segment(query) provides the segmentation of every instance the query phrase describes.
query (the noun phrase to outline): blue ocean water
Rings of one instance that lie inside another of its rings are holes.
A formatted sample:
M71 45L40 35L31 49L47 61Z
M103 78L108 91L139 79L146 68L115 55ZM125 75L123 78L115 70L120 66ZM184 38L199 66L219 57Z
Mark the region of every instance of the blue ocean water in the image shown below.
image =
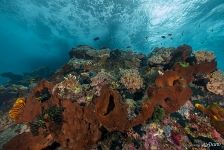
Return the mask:
M168 47L180 45L184 43L192 46L194 50L210 50L214 51L217 57L219 68L224 70L224 63L221 62L224 57L224 0L49 0L45 1L41 0L0 0L0 72L8 72L21 73L30 71L38 67L44 66L48 66L54 69L65 62L68 58L68 51L74 46L86 44L98 48L102 47L117 48L125 48L129 47L134 50L148 53L155 47Z

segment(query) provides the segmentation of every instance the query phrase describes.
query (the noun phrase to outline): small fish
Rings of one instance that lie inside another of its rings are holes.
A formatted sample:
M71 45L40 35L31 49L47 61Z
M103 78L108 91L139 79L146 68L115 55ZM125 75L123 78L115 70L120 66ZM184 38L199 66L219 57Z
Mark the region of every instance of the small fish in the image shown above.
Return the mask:
M165 39L167 37L165 36L161 36L161 38Z
M211 33L212 32L215 30L211 29Z
M99 37L95 37L93 40L96 41L101 39Z
M171 32L170 34L169 32L168 36L172 36Z
M184 31L180 34L183 36L184 32Z
M131 46L127 46L126 48L131 48Z

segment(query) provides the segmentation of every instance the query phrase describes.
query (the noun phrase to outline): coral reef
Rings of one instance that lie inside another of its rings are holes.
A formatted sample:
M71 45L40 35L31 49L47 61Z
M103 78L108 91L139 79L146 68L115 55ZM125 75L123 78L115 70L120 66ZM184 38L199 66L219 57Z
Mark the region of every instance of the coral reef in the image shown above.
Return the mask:
M148 56L130 51L103 49L97 50L88 46L81 46L74 48L70 51L70 61L54 73L49 80L43 80L31 89L29 94L24 94L25 99L16 101L14 106L9 114L15 123L24 125L24 129L7 143L2 147L7 150L12 150L19 146L22 149L66 149L70 150L77 149L169 149L190 149L203 147L203 143L211 142L220 144L221 149L223 146L223 107L216 105L211 105L207 108L202 106L212 103L206 100L210 98L206 93L211 93L216 96L222 96L221 92L207 92L206 87L209 91L208 85L221 82L221 75L216 70L216 63L215 59L199 61L192 53L192 48L187 45L183 45L176 48L157 48ZM207 98L202 105L196 103L204 101L196 98L197 92L201 95ZM210 120L201 113L195 109L194 105L205 114L209 116ZM0 91L5 91L5 87L1 87Z

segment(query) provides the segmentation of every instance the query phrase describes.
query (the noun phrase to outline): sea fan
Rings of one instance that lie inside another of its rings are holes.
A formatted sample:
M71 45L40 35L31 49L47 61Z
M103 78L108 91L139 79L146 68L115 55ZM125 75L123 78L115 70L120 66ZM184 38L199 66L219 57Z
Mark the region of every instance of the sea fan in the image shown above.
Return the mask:
M23 97L19 97L21 98L18 98L9 112L9 117L13 120L15 121L18 117L21 112L22 108L25 106L25 98Z

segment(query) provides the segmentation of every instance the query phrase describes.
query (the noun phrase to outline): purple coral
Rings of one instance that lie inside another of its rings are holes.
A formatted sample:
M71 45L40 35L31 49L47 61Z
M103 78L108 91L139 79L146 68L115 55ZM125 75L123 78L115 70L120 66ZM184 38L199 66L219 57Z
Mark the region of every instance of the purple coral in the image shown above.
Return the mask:
M159 143L161 136L159 132L156 128L150 128L148 129L147 129L146 133L143 137L144 145L145 149L149 150L150 149L158 149Z

